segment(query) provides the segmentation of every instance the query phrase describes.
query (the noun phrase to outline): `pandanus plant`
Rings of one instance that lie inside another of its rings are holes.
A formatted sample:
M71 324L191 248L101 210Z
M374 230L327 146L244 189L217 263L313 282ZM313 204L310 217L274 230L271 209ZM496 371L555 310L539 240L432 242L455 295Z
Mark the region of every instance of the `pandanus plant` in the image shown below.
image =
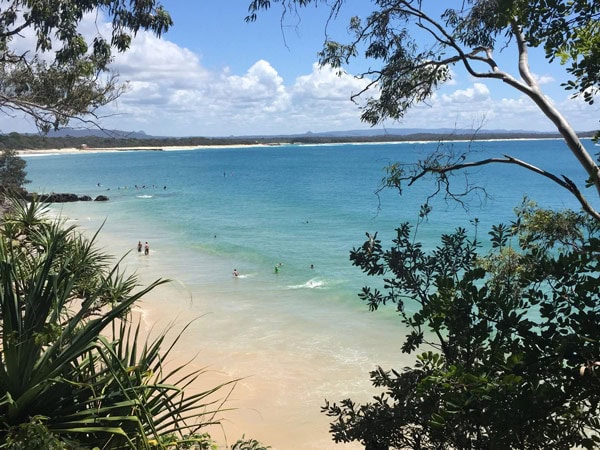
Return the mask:
M206 435L197 432L204 426L218 422L223 402L236 380L187 396L184 391L203 374L203 369L192 371L185 365L165 370L164 361L181 334L167 344L165 332L151 340L143 339L139 324L132 322L131 308L143 296L166 281L160 279L145 287L140 286L135 275L126 276L108 256L97 249L95 242L97 235L88 240L75 228L60 221L45 218L46 206L35 202L28 204L15 200L12 211L4 216L0 234L0 447L23 448L50 448L51 441L59 448L148 448L177 447L179 441L206 441ZM40 439L38 429L47 434Z

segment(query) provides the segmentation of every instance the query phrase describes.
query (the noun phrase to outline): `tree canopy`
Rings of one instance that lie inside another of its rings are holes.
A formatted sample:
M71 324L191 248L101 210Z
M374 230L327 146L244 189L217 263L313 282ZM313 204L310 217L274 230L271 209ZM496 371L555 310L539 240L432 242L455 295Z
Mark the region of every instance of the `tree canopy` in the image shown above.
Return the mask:
M359 405L349 399L327 404L322 410L335 419L330 429L336 442L360 441L369 449L545 449L597 448L600 444L599 349L600 294L598 280L598 223L583 213L546 211L526 200L517 212L517 220L510 224L496 224L489 233L488 253L480 251L482 242L462 228L442 236L439 245L429 252L416 240L408 223L399 227L389 249L385 249L375 234L351 252L351 260L367 274L384 278L383 289L364 288L360 296L373 311L394 304L408 331L401 349L407 353L417 352L415 366L397 370L378 368L371 373L372 384L384 391L370 402Z
M368 123L376 123L387 117L398 118L413 104L430 96L439 84L449 79L448 66L461 62L473 76L499 79L525 92L534 88L530 74L521 72L527 67L519 67L523 79L521 84L496 65L492 55L509 45L519 45L519 51L526 52L526 47L543 47L547 58L552 61L559 57L562 64L567 64L572 79L568 86L585 96L591 103L600 83L600 40L598 32L600 25L600 5L592 0L534 0L471 0L455 2L459 7L452 7L452 1L442 7L422 0L376 0L374 11L366 19L356 16L351 19L349 29L355 38L346 44L326 39L320 61L340 68L351 59L362 56L381 62L381 68L364 73L375 78L372 85L378 84L382 92L381 100L370 105L362 116ZM325 3L331 10L331 18L335 17L346 2L342 0L252 0L246 21L257 21L260 10L267 9L274 4L281 4L284 15L310 4Z
M80 1L44 0L13 0L0 2L0 109L7 114L23 113L31 117L42 132L64 126L73 118L93 120L95 111L100 107L116 99L122 92L123 86L119 84L117 75L110 72L109 67L114 51L123 52L128 49L135 34L141 30L148 30L159 36L172 25L171 17L158 1L152 0L92 0ZM97 26L95 35L85 35L79 27L85 16L96 19L105 15L112 21L112 34L104 37ZM32 48L23 50L28 43Z
M15 150L4 149L0 151L0 196L9 193L17 194L22 191L24 184L30 183L26 176L27 174L25 170L26 165L26 161L22 158L18 156Z

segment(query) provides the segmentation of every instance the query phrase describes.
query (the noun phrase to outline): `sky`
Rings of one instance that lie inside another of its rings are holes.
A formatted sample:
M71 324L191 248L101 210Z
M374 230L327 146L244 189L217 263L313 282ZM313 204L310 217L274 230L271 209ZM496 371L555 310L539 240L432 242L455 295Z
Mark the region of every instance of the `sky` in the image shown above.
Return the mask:
M230 136L299 134L372 128L360 120L360 106L350 100L351 95L360 91L367 81L353 76L370 67L366 61L358 60L346 68L347 74L339 76L330 67L318 67L318 53L327 34L341 41L348 41L347 26L349 17L355 15L366 16L371 10L372 2L348 2L336 20L328 21L330 11L324 6L303 8L299 16L288 14L282 22L280 5L260 14L255 23L245 23L249 0L163 0L162 4L171 14L174 24L160 39L147 32L138 33L129 52L117 55L112 67L127 84L127 90L118 100L99 111L103 128L133 132L141 131L154 136ZM374 128L381 129L412 128L471 128L542 131L556 131L531 100L497 80L474 79L459 67L453 67L453 78L426 103L413 108L400 121L388 121ZM531 52L531 68L545 93L579 132L600 129L599 107L571 97L560 85L566 78L565 68L557 63L549 65L539 52ZM3 115L0 119L0 131L35 132L31 119ZM515 58L505 51L494 54L500 65L517 76ZM87 17L81 28L95 32L110 29L99 16Z

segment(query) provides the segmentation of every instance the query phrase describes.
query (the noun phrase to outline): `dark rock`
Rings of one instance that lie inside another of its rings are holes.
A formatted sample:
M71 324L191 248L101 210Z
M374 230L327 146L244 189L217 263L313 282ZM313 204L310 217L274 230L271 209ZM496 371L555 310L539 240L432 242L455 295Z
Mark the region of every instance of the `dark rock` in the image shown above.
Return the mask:
M47 203L59 203L79 201L78 196L74 194L64 193L38 194L36 193L28 193L26 196L26 200L31 201L35 200L40 202Z
M87 195L79 196L75 194L69 193L57 193L43 194L33 193L27 192L24 196L26 201L36 201L44 203L60 203L82 201L90 201L93 199ZM108 197L101 195L96 198L97 201L105 201L109 200Z
M108 201L109 199L109 198L103 195L100 195L96 197L94 201Z
M74 202L79 200L78 196L75 194L65 193L61 193L59 194L51 194L51 200L47 200L50 202L56 202L60 203L65 202Z

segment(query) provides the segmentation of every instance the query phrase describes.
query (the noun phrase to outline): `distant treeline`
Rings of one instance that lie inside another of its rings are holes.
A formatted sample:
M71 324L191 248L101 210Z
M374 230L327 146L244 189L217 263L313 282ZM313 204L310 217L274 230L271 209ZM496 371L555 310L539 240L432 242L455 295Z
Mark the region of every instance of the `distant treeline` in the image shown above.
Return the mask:
M140 138L87 136L83 137L47 137L43 135L11 133L0 136L0 149L24 150L74 148L156 147L171 147L237 145L249 145L262 144L266 145L289 144L313 144L363 142L424 141L511 139L528 139L561 138L558 133L496 133L474 132L470 134L452 134L424 133L405 135L349 136L333 136L315 135L287 136L249 137L225 137L219 138L197 137L173 138ZM594 137L594 132L580 133L580 137Z

